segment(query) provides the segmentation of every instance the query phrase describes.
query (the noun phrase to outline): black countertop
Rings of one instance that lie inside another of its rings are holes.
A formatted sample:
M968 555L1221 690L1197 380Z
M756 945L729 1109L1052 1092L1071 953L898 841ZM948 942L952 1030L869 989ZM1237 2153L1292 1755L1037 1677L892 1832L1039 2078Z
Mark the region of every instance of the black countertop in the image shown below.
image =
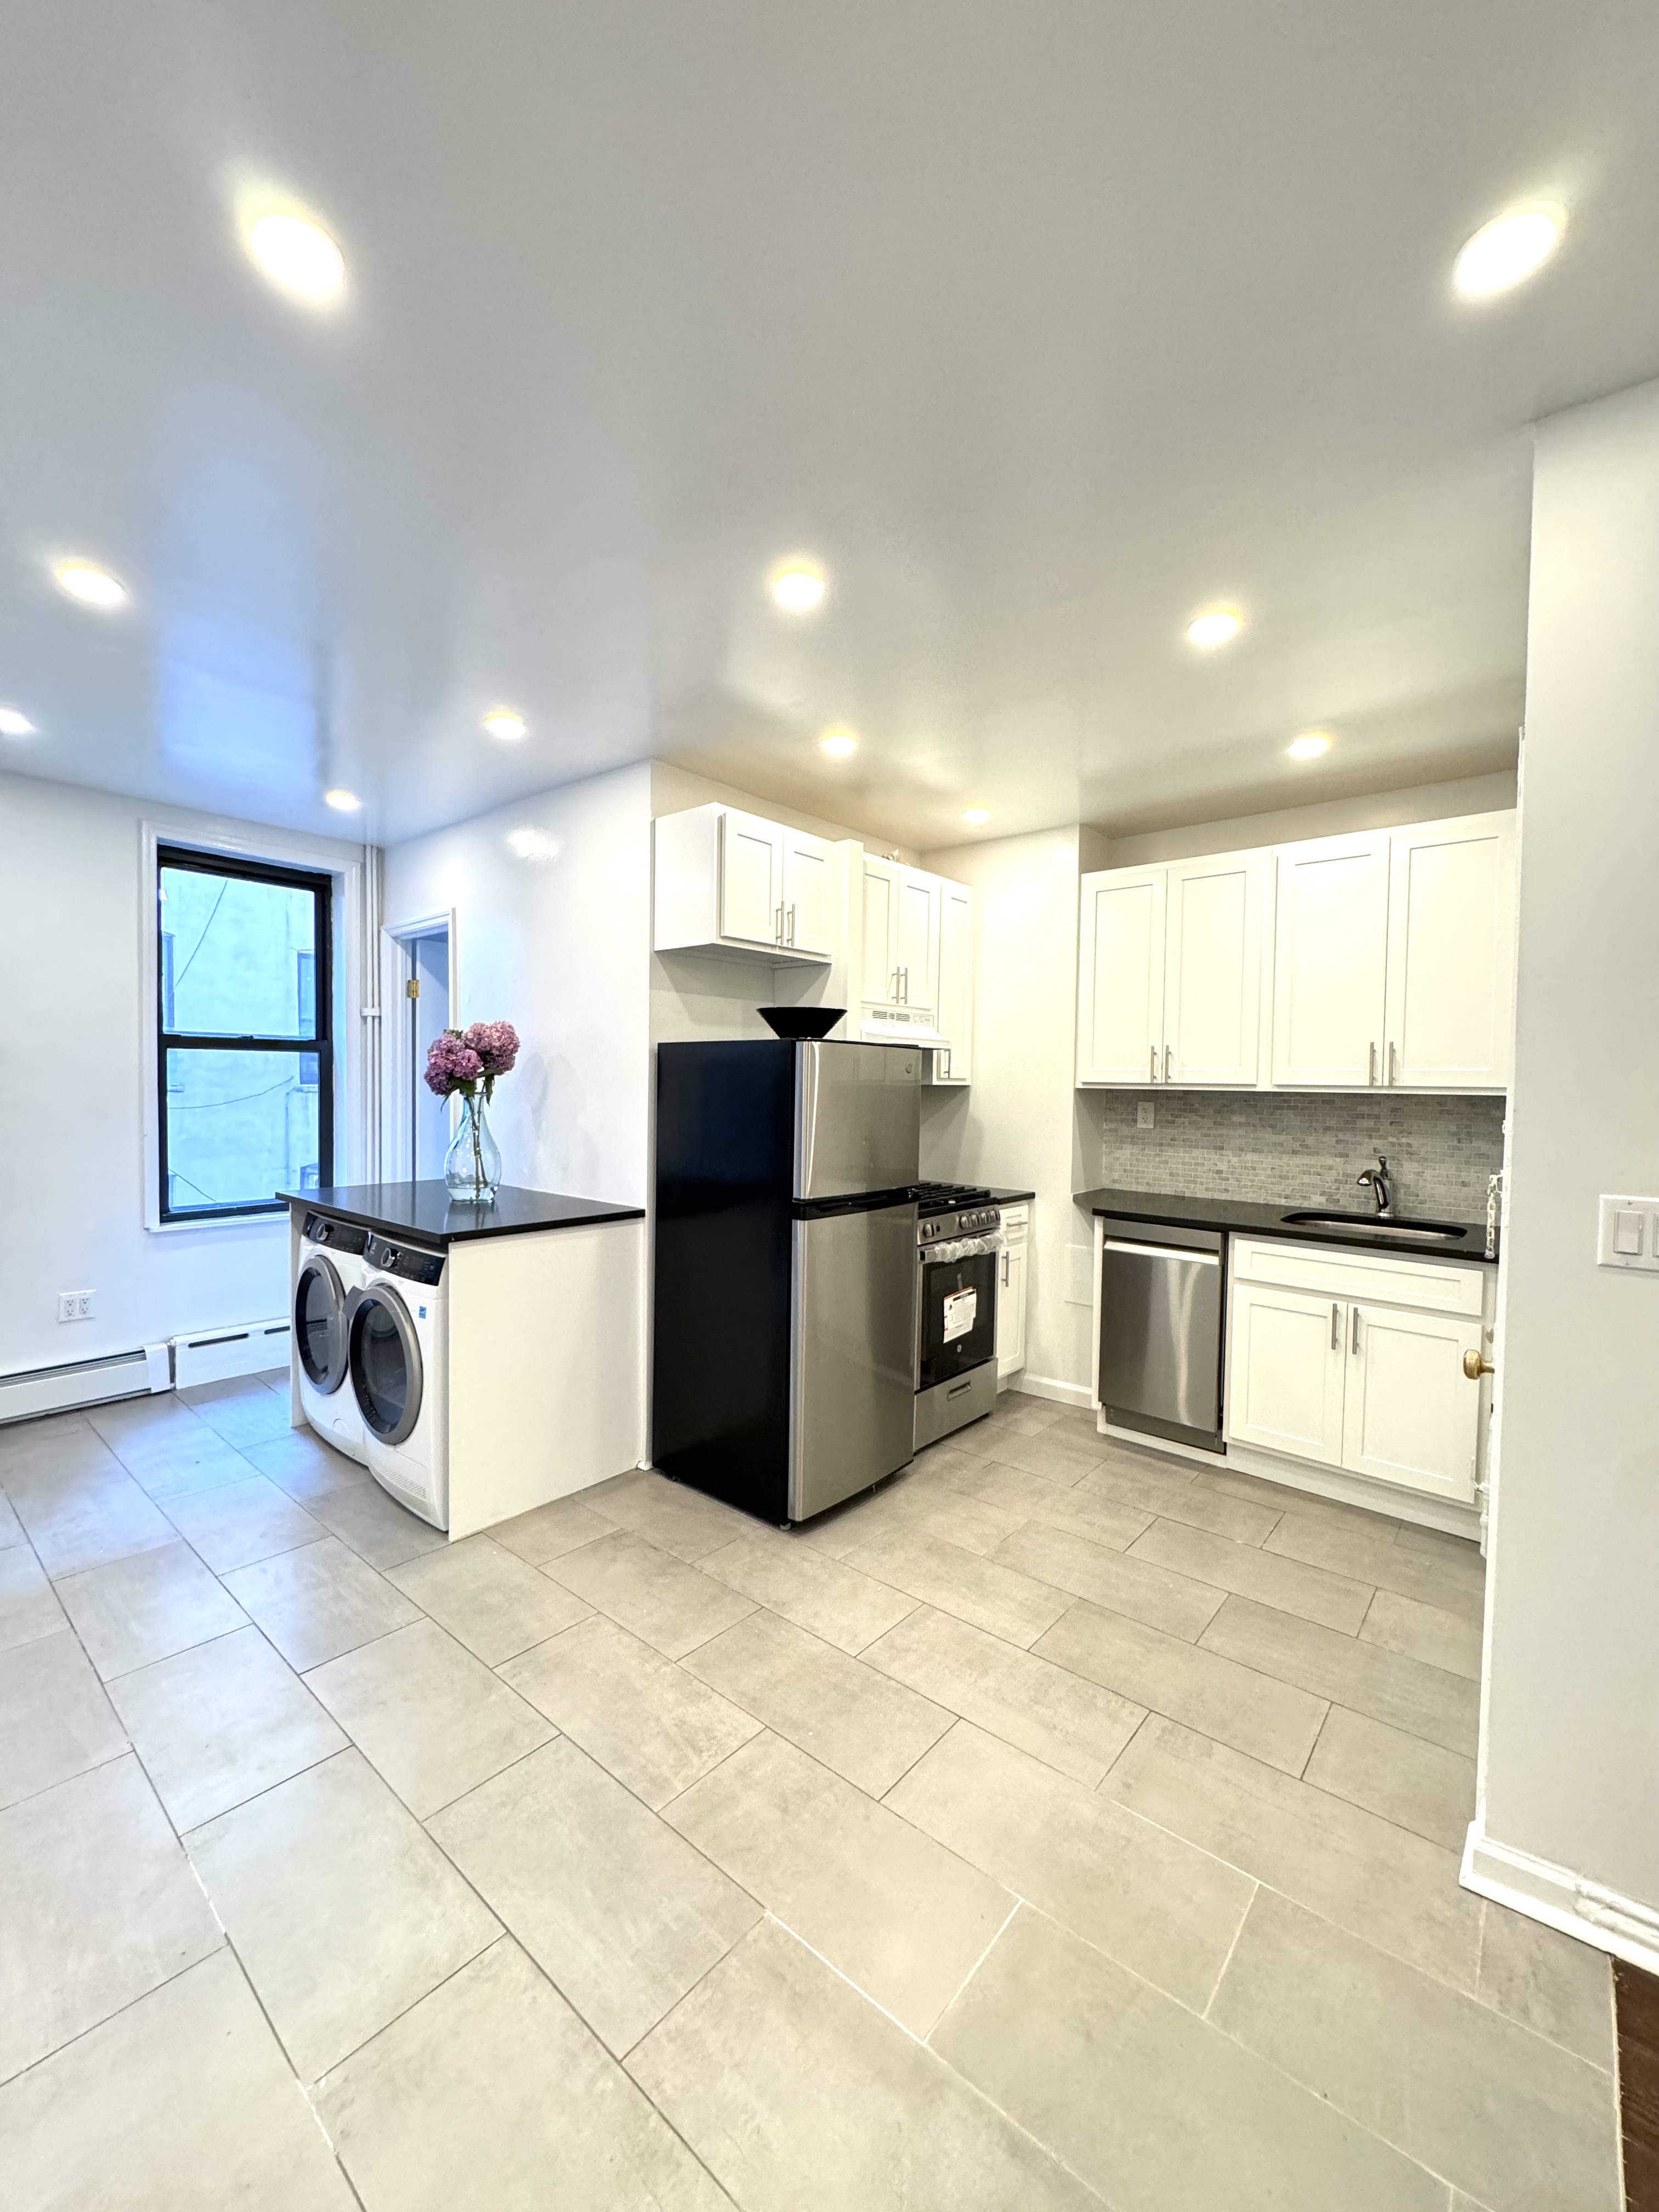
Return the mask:
M1268 1203L1099 1188L1076 1194L1076 1203L1097 1215L1109 1215L1152 1224L1236 1233L1269 1234L1276 1237L1363 1249L1496 1264L1486 1258L1486 1223L1458 1223L1467 1231L1462 1238L1430 1243L1410 1238L1347 1234L1340 1227L1285 1223L1286 1212L1310 1210L1292 1201Z
M644 1209L512 1186L500 1186L492 1206L478 1206L453 1201L442 1180L277 1192L294 1208L319 1211L372 1229L387 1231L440 1243L644 1218Z
M1029 1189L1015 1189L991 1187L989 1192L991 1202L1002 1206L1035 1200L1036 1191Z

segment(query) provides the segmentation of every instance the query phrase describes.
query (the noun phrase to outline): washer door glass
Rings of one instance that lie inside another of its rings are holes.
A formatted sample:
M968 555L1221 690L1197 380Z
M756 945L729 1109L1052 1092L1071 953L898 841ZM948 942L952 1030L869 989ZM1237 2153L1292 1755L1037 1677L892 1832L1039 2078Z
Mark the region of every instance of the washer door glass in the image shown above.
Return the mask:
M363 1291L354 1307L349 1327L350 1368L356 1395L366 1424L374 1436L390 1446L403 1443L413 1430L420 1412L422 1376L419 1347L414 1328L400 1297L386 1286L377 1285Z
M345 1375L348 1361L346 1301L340 1279L331 1262L325 1256L313 1255L301 1267L295 1287L293 1318L294 1341L306 1378L320 1395L330 1395L338 1389Z

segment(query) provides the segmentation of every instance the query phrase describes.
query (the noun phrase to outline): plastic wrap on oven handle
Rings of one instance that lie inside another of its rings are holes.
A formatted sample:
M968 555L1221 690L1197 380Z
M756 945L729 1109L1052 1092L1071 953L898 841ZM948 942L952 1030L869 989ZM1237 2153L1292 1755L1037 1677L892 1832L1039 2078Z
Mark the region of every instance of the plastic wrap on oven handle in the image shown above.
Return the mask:
M921 1248L921 1256L925 1262L939 1261L951 1262L981 1255L995 1254L1005 1249L1006 1241L1000 1231L948 1240Z

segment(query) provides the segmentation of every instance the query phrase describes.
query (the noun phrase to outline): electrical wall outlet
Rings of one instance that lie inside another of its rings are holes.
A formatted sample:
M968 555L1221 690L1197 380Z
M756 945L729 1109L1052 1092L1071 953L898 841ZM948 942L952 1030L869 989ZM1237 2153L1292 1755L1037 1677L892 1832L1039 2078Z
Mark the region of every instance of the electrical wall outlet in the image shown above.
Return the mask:
M1137 1128L1152 1128L1155 1125L1155 1102L1148 1099L1137 1102Z
M93 1319L95 1314L95 1291L88 1290L78 1291L63 1291L58 1294L58 1319L60 1323Z

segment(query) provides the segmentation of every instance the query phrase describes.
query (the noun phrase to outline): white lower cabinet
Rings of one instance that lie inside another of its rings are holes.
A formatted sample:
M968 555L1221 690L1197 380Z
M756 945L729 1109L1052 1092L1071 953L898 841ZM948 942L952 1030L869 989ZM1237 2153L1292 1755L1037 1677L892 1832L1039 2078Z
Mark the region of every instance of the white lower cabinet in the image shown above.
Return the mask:
M1369 1255L1352 1259L1316 1249L1237 1238L1228 1346L1227 1439L1464 1504L1474 1500L1484 1393L1463 1372L1464 1354L1482 1347L1486 1286L1480 1269L1425 1270L1420 1263ZM1295 1284L1247 1279L1245 1268L1269 1276L1281 1269Z
M1029 1206L1021 1204L1003 1210L1005 1247L1000 1260L997 1308L996 1346L999 1384L1024 1367L1027 1304L1027 1269L1030 1219Z
M1340 1302L1274 1286L1238 1284L1233 1289L1228 1441L1244 1442L1335 1467L1343 1456L1345 1364Z

